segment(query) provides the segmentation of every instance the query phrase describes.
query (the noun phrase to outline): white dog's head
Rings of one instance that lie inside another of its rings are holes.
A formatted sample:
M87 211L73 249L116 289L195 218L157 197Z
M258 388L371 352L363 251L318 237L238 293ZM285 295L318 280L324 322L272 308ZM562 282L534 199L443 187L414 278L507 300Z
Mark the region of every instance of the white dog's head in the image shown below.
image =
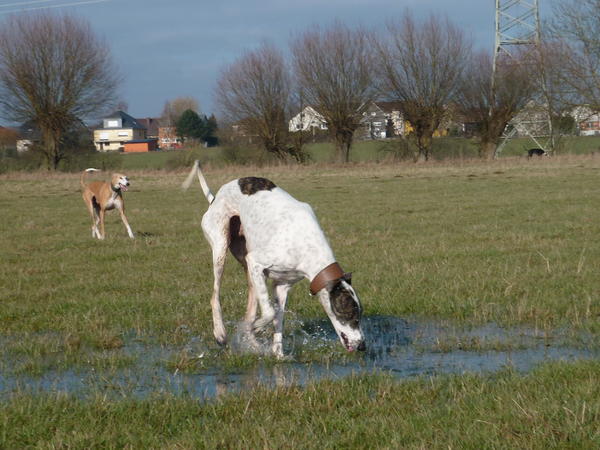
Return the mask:
M120 190L127 191L130 184L128 177L122 174L116 173L112 175L111 183L113 188L113 190L118 191Z
M351 274L345 274L342 278L329 282L325 287L318 292L319 300L330 319L344 347L349 351L353 351L357 350L362 351L366 350L364 336L360 324L362 313L362 309L359 298L351 285Z

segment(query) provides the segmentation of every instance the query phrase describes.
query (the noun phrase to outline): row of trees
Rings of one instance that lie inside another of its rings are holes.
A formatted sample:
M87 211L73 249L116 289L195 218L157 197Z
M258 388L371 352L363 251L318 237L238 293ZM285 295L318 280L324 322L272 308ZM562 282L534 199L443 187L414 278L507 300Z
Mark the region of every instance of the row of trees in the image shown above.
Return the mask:
M408 13L387 25L383 33L377 34L361 28L353 29L338 22L326 29L314 27L292 39L288 54L266 43L223 69L217 84L216 99L224 120L259 138L265 150L282 158L303 159L302 140L287 130L289 116L309 104L325 116L339 161L348 161L354 133L360 125L363 111L374 99L402 101L404 117L412 124L417 159L429 160L432 137L451 105L470 121L478 123L477 132L483 156L492 154L506 125L527 102L544 92L552 114L557 117L570 106L587 104L593 112L600 109L600 0L571 0L557 3L555 18L548 22L542 48L534 52L521 52L498 60L496 82L491 84L492 60L490 52L474 51L464 32L443 17L433 15L424 21L417 21ZM55 168L64 156L66 136L84 120L102 115L113 108L120 78L106 43L95 35L86 21L66 15L45 14L11 15L0 29L0 116L12 122L33 121L43 134L43 150L50 168ZM189 110L179 128L192 136L204 136L215 131L216 119L199 116L193 103L178 113L179 120ZM168 105L163 116L170 116L173 105Z
M161 125L175 127L177 136L182 140L190 140L203 142L210 146L215 145L218 141L216 134L217 132L217 119L213 114L209 117L200 113L198 101L195 98L187 96L188 97L179 97L165 103L161 116Z
M447 115L450 108L468 121L476 123L475 133L479 141L481 156L492 157L506 125L532 98L549 106L551 114L557 118L574 105L586 104L594 111L600 110L600 39L595 31L600 27L600 0L581 0L558 3L555 16L545 27L544 44L533 51L525 49L500 57L496 62L496 75L492 84L493 58L491 52L475 50L464 32L444 17L433 15L420 22L407 12L399 20L389 22L382 33L377 34L361 28L353 29L338 22L326 29L315 27L293 38L287 54L268 43L244 54L221 72L215 97L224 119L259 138L265 150L282 158L302 155L297 141L287 129L289 117L309 104L326 119L338 161L348 161L353 138L366 107L373 100L401 101L403 115L411 124L416 160L430 159L432 136Z

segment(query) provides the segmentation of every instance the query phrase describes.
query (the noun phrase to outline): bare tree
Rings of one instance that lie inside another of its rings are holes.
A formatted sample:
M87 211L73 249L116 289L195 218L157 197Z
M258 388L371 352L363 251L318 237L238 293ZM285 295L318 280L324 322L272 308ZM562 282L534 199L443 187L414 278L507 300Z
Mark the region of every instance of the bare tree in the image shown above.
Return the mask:
M537 91L537 78L535 74L534 60L528 54L505 56L497 60L495 83L492 88L492 56L487 52L482 51L475 54L470 58L462 76L455 98L459 110L467 121L475 124L474 134L479 140L481 157L493 158L498 144L506 127L519 111L523 109Z
M237 126L244 134L257 136L263 147L266 151L280 158L284 158L290 154L297 157L293 147L288 145L288 133L287 124L291 95L291 78L283 54L271 44L263 43L257 50L246 53L235 62L222 70L216 90L216 101L220 108L225 122Z
M325 30L315 27L294 39L291 45L297 82L302 95L302 102L318 111L325 119L329 131L335 143L337 160L343 162L348 162L354 134L360 124L363 112L370 102L375 99L376 92L372 75L374 64L370 35L363 29L351 29L341 24L337 23Z
M432 15L420 25L408 12L399 21L388 23L386 35L378 40L377 47L380 72L379 82L382 95L392 100L403 102L403 115L410 123L414 131L415 142L418 150L416 160L428 160L430 156L431 140L435 131L441 124L448 106L457 90L462 72L470 53L470 45L462 31L450 23L448 19Z
M161 116L164 126L174 126L185 111L191 110L200 115L200 110L198 101L195 98L188 96L178 97L173 100L165 102Z
M55 168L66 155L62 143L65 133L86 118L103 112L112 106L114 95L119 79L106 44L96 37L87 21L67 15L60 16L45 13L10 16L0 30L0 112L6 119L21 122L32 120L40 129L43 140L42 151L46 157L48 168Z
M547 73L559 88L554 91L559 94L558 102L565 106L572 106L586 104L594 111L600 111L600 35L598 31L600 27L600 0L571 0L554 3L554 14L552 19L548 22L545 51Z

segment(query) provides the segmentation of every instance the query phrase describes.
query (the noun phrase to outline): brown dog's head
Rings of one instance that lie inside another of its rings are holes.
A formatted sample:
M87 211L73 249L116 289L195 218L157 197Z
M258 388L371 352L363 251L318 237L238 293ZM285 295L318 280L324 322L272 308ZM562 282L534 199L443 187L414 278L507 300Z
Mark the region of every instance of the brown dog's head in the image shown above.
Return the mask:
M116 173L112 175L111 181L111 185L113 189L113 190L117 191L124 190L122 191L127 191L130 184L128 177L122 174Z

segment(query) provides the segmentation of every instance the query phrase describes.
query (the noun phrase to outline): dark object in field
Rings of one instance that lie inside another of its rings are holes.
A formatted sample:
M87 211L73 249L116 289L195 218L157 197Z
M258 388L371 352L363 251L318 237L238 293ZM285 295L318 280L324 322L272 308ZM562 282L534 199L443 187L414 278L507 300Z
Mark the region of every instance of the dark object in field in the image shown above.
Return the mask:
M528 157L530 158L534 156L548 156L548 153L542 149L538 148L533 148L528 150Z

